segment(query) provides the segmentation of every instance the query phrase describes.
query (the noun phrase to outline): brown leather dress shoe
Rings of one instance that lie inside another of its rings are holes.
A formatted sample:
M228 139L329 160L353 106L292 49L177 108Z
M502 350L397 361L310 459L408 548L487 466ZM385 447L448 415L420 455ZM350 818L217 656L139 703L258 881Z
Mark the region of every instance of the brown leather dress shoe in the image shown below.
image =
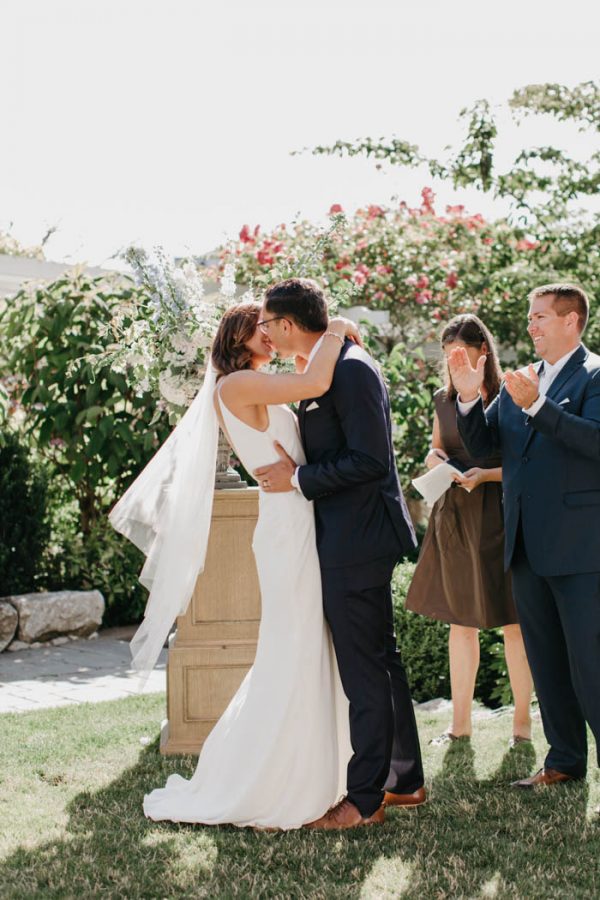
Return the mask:
M389 807L393 806L409 808L418 806L424 804L427 799L425 787L421 787L414 792L409 794L398 794L385 791L384 802L384 806Z
M570 781L578 780L573 776L563 773L551 768L542 768L531 777L515 781L510 784L513 787L524 789L530 789L539 786L549 786Z
M363 817L357 807L345 797L335 805L319 819L304 826L307 828L325 830L339 830L381 824L385 821L385 809L383 803L370 817Z

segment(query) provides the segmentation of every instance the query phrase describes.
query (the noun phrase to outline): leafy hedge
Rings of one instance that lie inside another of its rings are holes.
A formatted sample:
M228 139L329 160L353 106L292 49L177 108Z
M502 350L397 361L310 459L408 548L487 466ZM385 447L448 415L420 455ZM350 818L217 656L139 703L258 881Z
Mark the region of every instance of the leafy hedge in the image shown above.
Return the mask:
M449 625L406 610L404 604L415 566L412 562L405 562L396 568L393 581L394 618L398 645L406 668L413 699L420 702L439 697L449 698L451 694L448 654ZM496 707L512 703L512 698L504 656L504 648L501 629L488 629L480 632L481 657L474 697L487 706Z
M42 558L49 535L49 526L47 514L48 496L48 472L41 464L33 459L29 448L16 433L6 432L1 436L0 447L0 596L31 591L35 588L40 571Z
M143 554L132 544L114 530L105 515L98 519L87 534L82 533L79 524L76 505L65 500L64 504L55 507L50 545L45 555L43 573L44 587L49 590L71 589L76 590L99 589L106 601L106 609L103 620L103 626L108 627L139 622L142 618L148 594L137 579L144 562Z
M69 495L78 500L81 531L88 533L154 453L168 433L167 416L149 392L143 393L132 387L125 374L106 367L96 372L85 358L87 354L101 352L113 343L112 318L128 304L132 304L138 289L128 280L116 275L91 278L79 270L71 270L50 284L29 284L8 300L0 312L0 373L4 379L12 407L25 417L25 429L33 444L50 464Z

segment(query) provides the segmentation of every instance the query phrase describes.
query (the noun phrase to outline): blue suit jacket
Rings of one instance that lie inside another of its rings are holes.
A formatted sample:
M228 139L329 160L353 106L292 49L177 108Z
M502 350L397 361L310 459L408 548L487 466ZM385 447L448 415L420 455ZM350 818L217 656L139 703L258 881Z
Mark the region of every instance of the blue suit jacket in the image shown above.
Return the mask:
M580 345L553 381L540 411L531 419L513 402L505 387L485 412L481 400L465 417L458 413L458 427L465 446L474 457L486 457L500 451L502 457L505 524L505 566L510 567L520 518L528 560L534 572L542 576L559 576L579 573L600 572L600 357Z
M319 399L301 401L298 414L301 435L308 463L300 467L298 477L302 493L310 500L314 500L318 551L322 567L362 565L387 557L398 559L416 546L414 530L398 480L392 442L389 397L378 367L366 352L348 340L342 349L329 391Z

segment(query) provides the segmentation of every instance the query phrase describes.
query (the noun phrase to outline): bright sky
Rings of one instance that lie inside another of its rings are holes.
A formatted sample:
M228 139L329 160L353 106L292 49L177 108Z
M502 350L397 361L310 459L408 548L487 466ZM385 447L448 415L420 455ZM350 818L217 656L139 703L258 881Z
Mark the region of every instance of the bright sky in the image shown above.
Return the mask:
M586 0L495 0L319 0L96 0L3 0L0 12L0 83L2 87L2 161L0 167L0 225L26 244L38 242L50 224L59 226L46 248L50 258L110 265L109 257L128 243L161 244L174 253L206 252L247 223L269 226L293 220L297 213L320 220L334 201L351 211L361 204L387 202L395 194L416 205L421 185L431 183L427 173L398 170L379 172L368 161L290 155L291 150L344 138L398 135L436 153L457 136L457 111L483 95L498 104L526 83L554 81L571 85L597 77L600 7ZM504 157L527 141L568 140L570 149L583 157L590 149L590 139L549 123L509 128ZM440 203L465 201L472 211L494 212L489 200L476 194L456 196L448 185L439 187Z

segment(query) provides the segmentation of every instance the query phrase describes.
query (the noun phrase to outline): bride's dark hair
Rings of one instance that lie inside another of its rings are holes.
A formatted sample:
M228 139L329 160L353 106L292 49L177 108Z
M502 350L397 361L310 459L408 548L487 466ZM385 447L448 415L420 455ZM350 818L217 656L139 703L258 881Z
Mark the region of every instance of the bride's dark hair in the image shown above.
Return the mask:
M252 351L245 346L246 342L250 340L255 332L261 311L261 305L254 302L245 302L229 308L224 314L220 322L211 350L211 360L216 372L221 376L249 368L253 357Z

